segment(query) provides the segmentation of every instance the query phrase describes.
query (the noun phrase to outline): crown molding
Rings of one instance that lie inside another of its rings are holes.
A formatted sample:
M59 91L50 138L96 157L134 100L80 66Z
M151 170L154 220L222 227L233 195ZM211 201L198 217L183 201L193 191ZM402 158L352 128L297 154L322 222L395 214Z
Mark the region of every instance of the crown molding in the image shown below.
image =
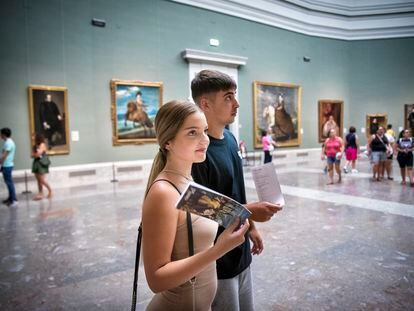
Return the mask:
M414 5L406 6L395 14L398 4L393 7L391 5L373 6L369 9L366 5L360 6L360 10L354 9L353 16L345 16L345 9L351 10L352 6L345 7L339 0L337 5L329 1L279 0L171 0L171 1L217 12L276 27L308 35L345 40L355 40L376 39L410 37L414 37ZM342 10L341 14L328 13L304 7L305 2L322 4L329 2L331 9ZM301 2L301 6L293 5L293 2ZM393 9L395 13L386 13ZM380 2L385 0L375 0Z
M181 54L183 58L189 62L200 62L216 64L224 65L236 68L242 65L246 65L248 58L246 57L239 56L227 54L203 51L199 50L189 49L185 49Z
M283 0L283 1L309 10L351 17L358 16L366 16L407 13L412 13L414 9L414 1L400 0L374 0L376 1L368 0ZM270 0L270 2L275 2L274 0Z

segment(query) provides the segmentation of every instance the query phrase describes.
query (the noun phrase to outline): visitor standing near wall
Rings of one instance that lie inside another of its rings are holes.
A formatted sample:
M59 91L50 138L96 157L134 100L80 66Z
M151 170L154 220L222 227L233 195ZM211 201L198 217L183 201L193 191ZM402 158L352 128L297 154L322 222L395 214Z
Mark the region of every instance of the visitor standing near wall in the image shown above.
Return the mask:
M216 260L235 247L243 243L249 226L247 221L241 225L239 219L227 228L214 244L218 226L215 221L179 210L175 206L181 193L192 179L191 174L192 164L204 161L209 141L207 134L207 123L204 115L194 103L172 101L162 106L157 113L155 120L155 128L159 149L153 163L148 181L142 212L142 245L144 266L148 284L152 291L156 293L145 310L210 310L217 288L216 265ZM191 249L190 237L193 239L193 249ZM190 255L193 250L195 255Z
M381 125L375 134L371 136L368 145L369 151L371 155L371 162L373 165L373 181L380 181L384 178L385 163L387 159L387 149L390 149L389 143L384 133L384 129Z
M14 158L15 154L16 146L14 142L11 137L12 131L8 128L2 128L0 131L1 137L4 141L0 162L2 172L4 180L6 184L8 191L8 198L2 202L11 207L17 207L18 203L16 196L15 188L13 180L12 173L14 165Z
M262 130L262 146L264 154L264 163L267 163L272 162L272 154L275 148L276 144L273 140L271 135L272 133L272 129L269 127L267 131Z
M218 282L217 293L212 306L213 311L233 311L243 310L247 311L254 310L253 292L250 266L252 259L251 254L258 255L263 251L263 241L252 220L257 221L268 221L276 212L282 210L281 206L265 202L259 202L246 204L246 197L242 163L236 138L225 127L233 122L237 114L239 104L235 96L237 86L234 80L228 75L218 71L208 70L203 70L196 75L191 84L192 96L195 102L205 114L207 119L210 142L205 161L193 165L192 174L195 181L214 190L226 195L245 205L252 213L250 220L250 228L244 243L226 254L217 260L217 272ZM219 226L218 237L222 236L224 228ZM250 248L249 237L253 244L252 250Z
M349 165L351 165L351 172L354 173L358 173L358 170L356 168L356 162L358 157L359 145L359 139L356 133L356 129L353 125L349 129L349 133L346 135L345 142L346 140L345 147L346 164L343 168L345 173L349 173Z
M35 143L33 147L31 156L33 159L32 168L32 172L35 176L37 182L38 188L38 195L34 196L33 200L39 200L43 199L43 186L47 187L48 193L47 198L52 198L52 191L50 186L46 179L46 176L49 172L49 168L51 163L47 154L47 149L46 142L44 136L40 134L36 134L34 139Z
M390 180L394 180L393 176L392 178L393 173L392 168L394 152L395 148L394 143L395 145L395 133L392 129L392 125L389 124L387 127L387 131L384 135L387 139L390 147L392 147L387 150L388 151L386 155L387 159L385 163L385 171L387 175L387 179Z
M325 155L326 155L328 167L328 176L329 180L327 184L329 185L334 184L334 166L338 176L338 183L342 182L341 173L340 162L343 155L344 149L344 143L342 138L338 137L335 129L331 129L329 132L329 137L325 141L322 150L321 159L324 159Z
M414 143L413 138L410 134L409 129L406 129L401 132L398 140L396 145L396 149L398 153L397 158L400 167L402 180L401 184L406 186L406 176L408 176L410 183L411 187L414 187L414 181L412 169L413 167L413 153Z

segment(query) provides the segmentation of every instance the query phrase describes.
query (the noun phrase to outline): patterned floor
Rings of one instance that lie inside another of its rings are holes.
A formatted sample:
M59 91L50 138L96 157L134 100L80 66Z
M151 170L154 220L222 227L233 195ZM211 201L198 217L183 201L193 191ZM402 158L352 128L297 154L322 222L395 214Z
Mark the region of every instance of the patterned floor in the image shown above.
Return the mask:
M341 184L326 185L327 177L322 172L322 162L279 167L277 171L286 201L285 209L270 221L257 225L265 240L265 252L253 260L252 268L256 310L414 310L414 188L399 185L399 170L395 167L395 181L371 182L367 161L359 164L359 174L345 174ZM113 184L104 184L55 190L55 197L50 201L35 202L20 194L19 207L12 209L3 205L0 209L0 310L129 310L137 229L146 177L139 180ZM152 294L147 287L141 265L139 284L139 310L144 310ZM248 200L254 202L257 198L250 172L250 167L246 167L245 176Z

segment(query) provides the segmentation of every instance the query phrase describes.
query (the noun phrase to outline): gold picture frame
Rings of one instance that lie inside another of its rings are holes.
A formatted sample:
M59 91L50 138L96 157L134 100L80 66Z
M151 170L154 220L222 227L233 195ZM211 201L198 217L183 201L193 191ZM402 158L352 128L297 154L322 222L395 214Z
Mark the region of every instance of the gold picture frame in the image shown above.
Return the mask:
M320 143L324 142L328 137L329 131L333 128L337 130L337 135L342 138L343 134L343 107L344 103L342 100L330 99L322 99L318 101L318 137Z
M35 143L35 135L40 134L44 136L47 143L49 155L55 155L70 154L70 148L69 124L68 115L68 90L66 87L41 85L29 85L28 90L30 137L31 147L33 147Z
M114 145L138 144L151 143L156 142L154 126L154 120L157 113L162 104L163 82L149 82L134 80L124 80L112 79L110 83L111 91L111 111L113 130L112 140Z
M408 118L410 114L414 108L414 103L412 104L405 104L404 107L404 129L407 129L411 130L411 136L413 136L414 134L414 123L412 127L410 127L410 126Z
M387 128L387 122L388 122L387 118L388 118L387 114L383 113L377 113L373 114L367 114L366 117L366 136L367 138L371 137L371 135L375 134L374 131L375 129L372 124L374 119L377 119L378 127L380 126L384 127L385 131Z
M302 88L298 85L286 83L280 83L253 81L253 110L254 124L253 128L254 132L253 136L255 148L262 148L261 142L262 132L270 128L273 139L279 147L284 147L299 146L301 143L301 94Z

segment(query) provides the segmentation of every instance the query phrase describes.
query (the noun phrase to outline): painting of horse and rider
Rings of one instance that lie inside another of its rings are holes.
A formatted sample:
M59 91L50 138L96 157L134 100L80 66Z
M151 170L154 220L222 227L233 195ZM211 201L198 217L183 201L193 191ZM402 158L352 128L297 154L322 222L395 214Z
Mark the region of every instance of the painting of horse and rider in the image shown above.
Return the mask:
M254 116L254 142L255 148L262 148L261 137L263 133L268 133L276 143L278 147L300 146L301 140L300 124L301 96L301 87L294 84L265 82L254 81L253 86L254 100L253 104Z
M121 80L111 80L112 106L113 140L113 145L135 144L156 142L154 126L154 119L162 103L162 95L163 85L159 82L150 82Z

